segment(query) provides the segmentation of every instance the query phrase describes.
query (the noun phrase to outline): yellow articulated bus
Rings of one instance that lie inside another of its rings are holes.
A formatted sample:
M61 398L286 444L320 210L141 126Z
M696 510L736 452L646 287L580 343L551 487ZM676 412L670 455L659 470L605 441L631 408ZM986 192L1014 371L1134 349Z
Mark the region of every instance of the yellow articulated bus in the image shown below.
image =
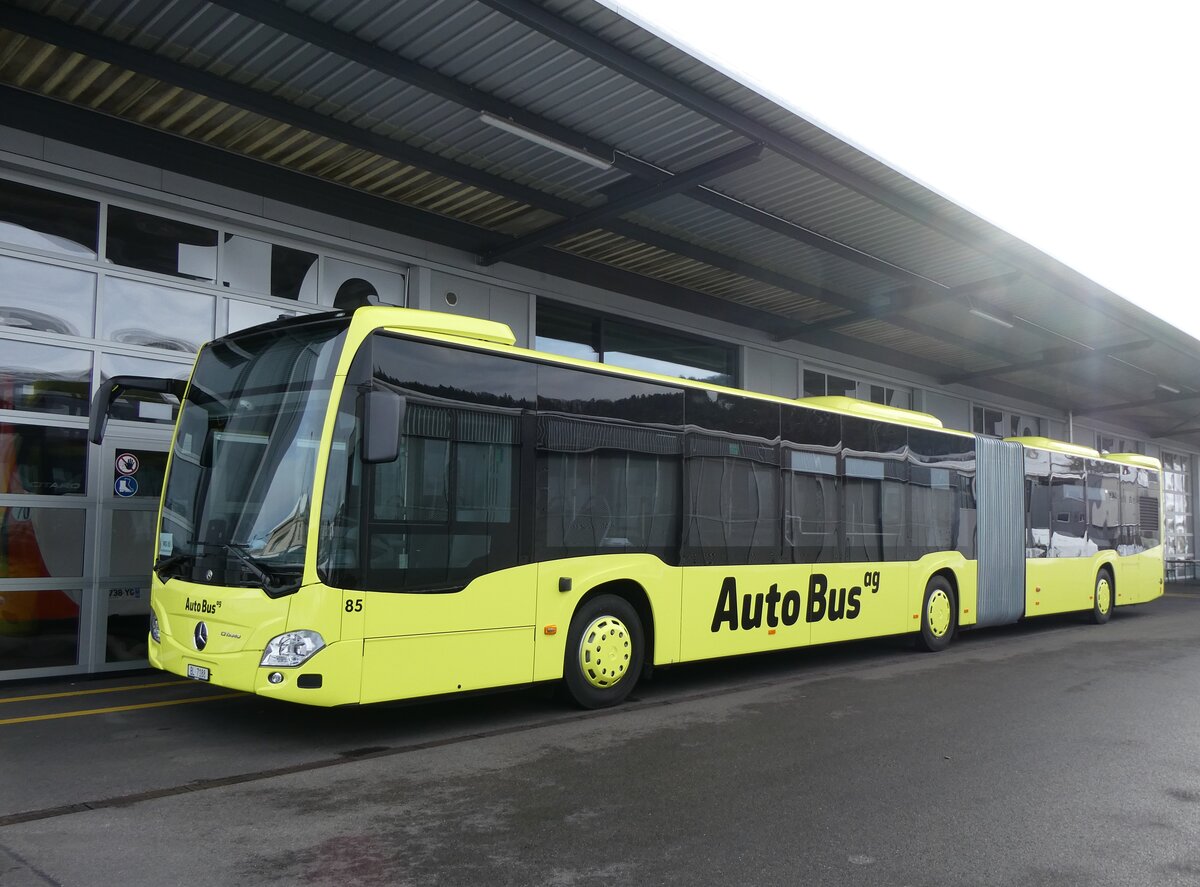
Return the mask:
M166 671L265 696L327 706L422 697L561 680L580 706L601 708L624 700L647 667L910 632L928 651L946 648L958 629L1002 624L1041 614L1081 611L1104 623L1116 606L1152 600L1163 591L1159 464L1141 455L1111 455L1040 438L1002 441L944 429L933 416L837 397L786 400L516 348L509 328L493 322L408 309L367 307L355 311L286 320L234 333L202 348L189 384L129 377L112 378L95 396L91 437L100 440L111 400L130 389L175 390L182 400L164 486L151 599L150 662Z

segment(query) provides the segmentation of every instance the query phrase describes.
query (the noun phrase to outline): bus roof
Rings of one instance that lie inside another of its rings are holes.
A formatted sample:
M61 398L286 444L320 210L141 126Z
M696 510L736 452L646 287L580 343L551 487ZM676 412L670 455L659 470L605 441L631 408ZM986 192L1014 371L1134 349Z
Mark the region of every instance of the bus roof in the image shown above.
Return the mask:
M1101 454L1093 448L1039 436L1005 437L1006 441L1018 443L1028 448L1043 449L1060 453L1096 459L1101 458Z
M1026 447L1079 456L1100 460L1104 460L1158 470L1161 470L1161 463L1155 458L1137 454L1103 454L1092 448L1043 437L1026 436L1005 438L1006 441L1019 443Z
M509 326L500 322L461 315L417 309L372 306L358 309L355 314L364 313L372 324L388 328L396 328L407 331L432 333L511 346L515 346L516 338Z
M1122 453L1120 454L1111 454L1105 457L1106 459L1120 463L1161 471L1162 467L1160 460L1153 457L1137 454L1132 454Z
M821 396L796 399L795 403L878 420L918 427L944 429L943 423L936 417L927 413L890 406L843 396Z

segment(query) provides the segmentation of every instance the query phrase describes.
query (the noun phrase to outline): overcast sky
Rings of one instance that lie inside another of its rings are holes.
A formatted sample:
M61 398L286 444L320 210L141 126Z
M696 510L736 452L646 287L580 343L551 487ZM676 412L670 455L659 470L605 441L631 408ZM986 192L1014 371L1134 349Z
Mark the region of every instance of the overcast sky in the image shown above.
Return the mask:
M1190 0L1123 2L1060 0L973 0L861 0L817 3L801 0L601 0L609 6L723 67L802 115L1200 339L1200 285L1193 265L1200 254L1200 6Z

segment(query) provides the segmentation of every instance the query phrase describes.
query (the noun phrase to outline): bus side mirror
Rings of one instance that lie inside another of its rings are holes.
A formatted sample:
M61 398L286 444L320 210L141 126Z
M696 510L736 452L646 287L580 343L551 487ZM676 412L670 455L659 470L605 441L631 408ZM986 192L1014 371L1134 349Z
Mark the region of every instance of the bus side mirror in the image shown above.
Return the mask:
M103 439L109 415L113 402L129 391L142 391L152 393L167 393L173 395L182 402L188 384L186 380L151 377L121 376L114 376L103 382L97 390L90 407L88 439L95 444L100 444Z
M364 394L362 461L371 465L395 461L399 455L401 430L406 408L406 401L404 397L391 390L373 390Z

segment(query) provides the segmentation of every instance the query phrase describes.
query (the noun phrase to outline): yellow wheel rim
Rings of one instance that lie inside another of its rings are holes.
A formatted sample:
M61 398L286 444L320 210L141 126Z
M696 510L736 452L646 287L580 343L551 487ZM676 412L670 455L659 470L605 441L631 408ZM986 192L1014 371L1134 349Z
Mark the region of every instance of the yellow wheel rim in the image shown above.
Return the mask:
M1099 613L1104 614L1108 613L1110 609L1112 600L1112 591L1111 586L1107 578L1102 578L1097 582L1096 595L1096 606Z
M940 588L934 590L930 596L927 607L927 622L930 632L936 637L940 638L945 636L949 630L951 621L951 604L950 599L946 592Z
M623 678L629 666L632 650L629 629L618 619L610 615L604 615L595 619L583 632L579 650L579 663L581 671L588 683L597 688L605 689L613 686Z

